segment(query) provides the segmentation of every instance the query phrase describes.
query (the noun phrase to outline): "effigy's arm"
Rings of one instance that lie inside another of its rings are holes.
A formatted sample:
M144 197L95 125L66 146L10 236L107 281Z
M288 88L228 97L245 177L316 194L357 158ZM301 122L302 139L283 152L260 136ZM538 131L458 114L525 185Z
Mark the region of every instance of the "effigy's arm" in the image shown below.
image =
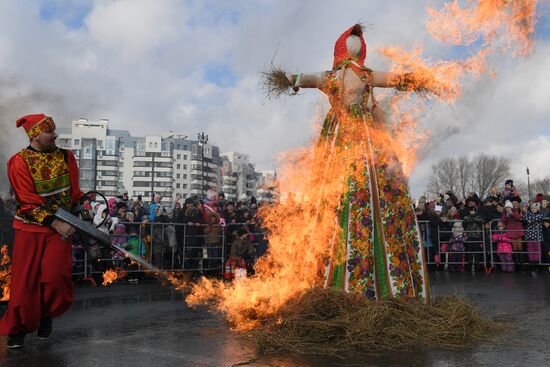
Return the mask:
M270 71L262 72L263 85L268 97L279 97L282 95L292 95L297 93L300 88L322 88L328 81L327 72L304 73L296 74L289 73L280 68L272 68Z
M373 87L388 88L395 88L399 91L414 92L424 99L428 93L435 93L424 79L412 72L398 73L391 72L373 71L373 79L372 81Z
M404 73L400 74L400 73L377 71L373 71L373 80L372 82L374 87L387 88L396 88L403 91L413 91L417 89L422 87L415 78L413 72Z
M294 90L296 91L300 88L321 88L326 85L327 81L327 72L313 72L315 73L286 74L287 78L292 84Z

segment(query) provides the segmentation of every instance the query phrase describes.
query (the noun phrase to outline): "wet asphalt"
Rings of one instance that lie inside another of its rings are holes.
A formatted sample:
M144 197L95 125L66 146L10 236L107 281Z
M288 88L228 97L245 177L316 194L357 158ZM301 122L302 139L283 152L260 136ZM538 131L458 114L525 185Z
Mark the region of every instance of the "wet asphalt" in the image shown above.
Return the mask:
M231 332L219 316L203 310L190 309L185 305L182 295L168 286L163 287L153 280L135 285L121 282L105 287L94 287L84 284L76 286L76 301L69 312L54 321L54 333L49 340L38 340L35 335L28 335L23 350L8 350L5 345L6 338L0 336L0 367L58 366L71 366L149 366L153 367L170 366L279 366L283 367L372 366L550 366L550 274L511 274L431 273L432 294L439 295L454 293L471 298L487 316L509 323L511 329L492 342L482 343L462 351L424 350L371 354L353 354L340 358L322 356L264 355L258 352L251 336Z

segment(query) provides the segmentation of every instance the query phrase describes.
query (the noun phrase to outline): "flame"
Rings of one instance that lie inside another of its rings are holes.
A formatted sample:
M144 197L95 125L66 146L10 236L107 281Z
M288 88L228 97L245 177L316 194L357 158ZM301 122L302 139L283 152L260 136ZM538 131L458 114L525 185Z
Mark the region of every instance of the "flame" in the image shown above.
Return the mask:
M10 267L11 260L8 254L8 249L7 245L3 245L0 251L2 256L0 262L0 282L2 290L2 298L0 298L0 301L8 301L10 298L11 273L11 265Z
M512 54L523 56L527 55L533 46L532 34L534 33L536 20L535 12L538 0L479 0L476 5L472 0L467 2L468 7L461 7L459 0L455 0L444 5L443 10L439 11L432 8L428 8L429 19L427 23L427 28L431 35L437 40L455 45L471 45L475 42L481 40L486 48L491 48L497 41L502 49L513 49Z
M123 269L121 268L118 268L114 269L110 269L104 272L103 275L103 281L102 286L106 286L112 283L116 280L121 279L127 276L127 272Z
M372 111L375 122L367 126L364 120L346 117L342 106L331 106L340 111L342 144L322 140L305 148L295 149L282 154L278 173L280 198L275 204L262 208L260 213L269 231L269 252L255 264L255 276L230 283L203 278L195 285L186 300L189 305L209 304L216 310L225 314L229 322L238 330L248 330L258 326L264 318L274 315L285 302L315 285L323 285L325 263L332 255L332 246L340 233L337 216L337 208L347 188L349 178L360 183L366 178L356 163L370 154L368 142L386 148L377 154L377 164L386 164L386 171L402 171L408 176L418 158L418 149L424 145L429 137L429 132L418 128L417 122L424 110L418 99L406 94L400 93L389 98L389 120L393 122L392 127L385 125L386 116L376 109ZM464 78L486 72L493 73L487 64L487 58L493 51L490 46L504 38L508 45L517 47L519 55L525 55L532 45L531 37L536 1L481 0L473 10L459 8L457 0L445 5L442 11L428 10L430 17L428 28L433 36L442 41L471 44L481 36L485 41L482 48L466 60L427 62L421 46L409 51L396 47L385 47L379 51L392 61L390 78L400 78L404 73L412 72L407 91L428 91L440 101L452 103L460 97ZM346 261L337 256L331 261Z

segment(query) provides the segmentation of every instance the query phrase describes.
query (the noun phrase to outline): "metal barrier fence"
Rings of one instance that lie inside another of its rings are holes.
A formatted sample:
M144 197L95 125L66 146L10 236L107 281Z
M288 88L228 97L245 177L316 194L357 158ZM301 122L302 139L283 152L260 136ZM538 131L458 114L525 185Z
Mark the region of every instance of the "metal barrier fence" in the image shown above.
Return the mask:
M479 222L462 232L467 237L462 241L454 241L452 228L454 223L463 221L449 221L434 225L427 221L418 221L426 256L426 262L430 268L454 271L474 270L490 272L498 268L502 271L512 271L529 266L550 267L550 248L545 248L542 241L530 241L514 234L526 233L527 229L507 230L499 231L494 225L500 220L496 219L488 223ZM152 223L124 222L124 231L115 229L111 236L113 244L142 258L162 271L186 271L202 273L222 273L224 262L229 256L231 243L238 228L250 228L248 223L221 225L198 225L174 223ZM89 262L90 254L79 243L73 243L73 275L85 278L104 272L106 264L122 266L130 273L142 271L137 265L126 259L122 253L111 249L100 254L99 261ZM247 233L256 250L256 255L261 256L267 249L267 234L263 229L257 228ZM0 227L0 245L13 238L10 221L1 221L5 224Z
M79 251L78 245L73 246L73 255L75 267L82 263L82 267L75 270L74 274L85 277L104 272L106 264L125 267L128 272L140 272L140 268L124 257L123 252L117 252L115 248L121 248L141 257L156 268L162 271L186 271L202 273L220 274L230 253L230 245L235 236L238 229L248 227L247 223L230 224L225 226L219 225L168 223L153 222L149 223L120 222L124 227L124 232L117 227L111 235L113 247L108 250L112 255L108 257L104 256L88 265L88 254L82 247ZM246 231L249 239L256 251L257 256L261 256L267 250L266 236L263 230Z
M550 267L550 248L546 248L542 239L542 232L540 241L524 240L524 234L530 230L526 228L520 229L507 229L499 230L494 227L500 220L496 219L486 223L477 223L479 229L473 230L464 230L462 234L466 235L466 240L462 241L453 236L452 226L457 222L465 223L463 220L449 221L434 225L427 221L418 221L426 256L426 262L429 266L452 271L464 271L469 265L472 271L479 270L490 272L498 268L505 272L515 271L517 266L521 269L525 270L530 267ZM437 232L435 237L432 233L434 226ZM550 220L550 218L544 218L544 220Z

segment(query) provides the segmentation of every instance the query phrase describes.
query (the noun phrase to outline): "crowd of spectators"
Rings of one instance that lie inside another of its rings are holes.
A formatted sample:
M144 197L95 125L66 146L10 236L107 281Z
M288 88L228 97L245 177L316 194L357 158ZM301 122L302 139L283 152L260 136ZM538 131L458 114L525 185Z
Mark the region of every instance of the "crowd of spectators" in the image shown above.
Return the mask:
M145 202L140 195L134 200L130 200L126 189L121 189L116 197L108 199L108 204L90 202L90 208L94 215L94 224L103 231L111 235L113 246L125 251L112 250L110 255L120 267L124 265L124 251L142 257L156 267L163 269L181 269L204 274L221 275L224 262L230 258L244 261L249 272L253 271L252 266L256 259L267 251L267 236L258 213L258 203L254 197L241 199L237 202L226 201L224 193L209 191L203 199L197 196L185 198L178 194L172 206L165 206L160 194L155 194L150 202ZM104 266L98 261L93 268L99 273L104 271ZM83 250L76 245L80 255L75 255L76 259L81 259ZM106 257L98 252L93 254L92 258ZM137 282L138 278L129 276L130 281Z
M453 192L447 192L430 201L423 197L419 199L416 209L428 263L430 268L445 268L450 271L466 271L469 267L473 270L489 269L489 262L501 264L500 270L505 272L516 271L547 271L543 267L535 265L550 263L550 195L541 193L536 195L535 199L523 203L512 180L506 180L503 190L499 191L496 187L492 188L487 196L482 199L475 193L470 193L463 200L459 200Z

